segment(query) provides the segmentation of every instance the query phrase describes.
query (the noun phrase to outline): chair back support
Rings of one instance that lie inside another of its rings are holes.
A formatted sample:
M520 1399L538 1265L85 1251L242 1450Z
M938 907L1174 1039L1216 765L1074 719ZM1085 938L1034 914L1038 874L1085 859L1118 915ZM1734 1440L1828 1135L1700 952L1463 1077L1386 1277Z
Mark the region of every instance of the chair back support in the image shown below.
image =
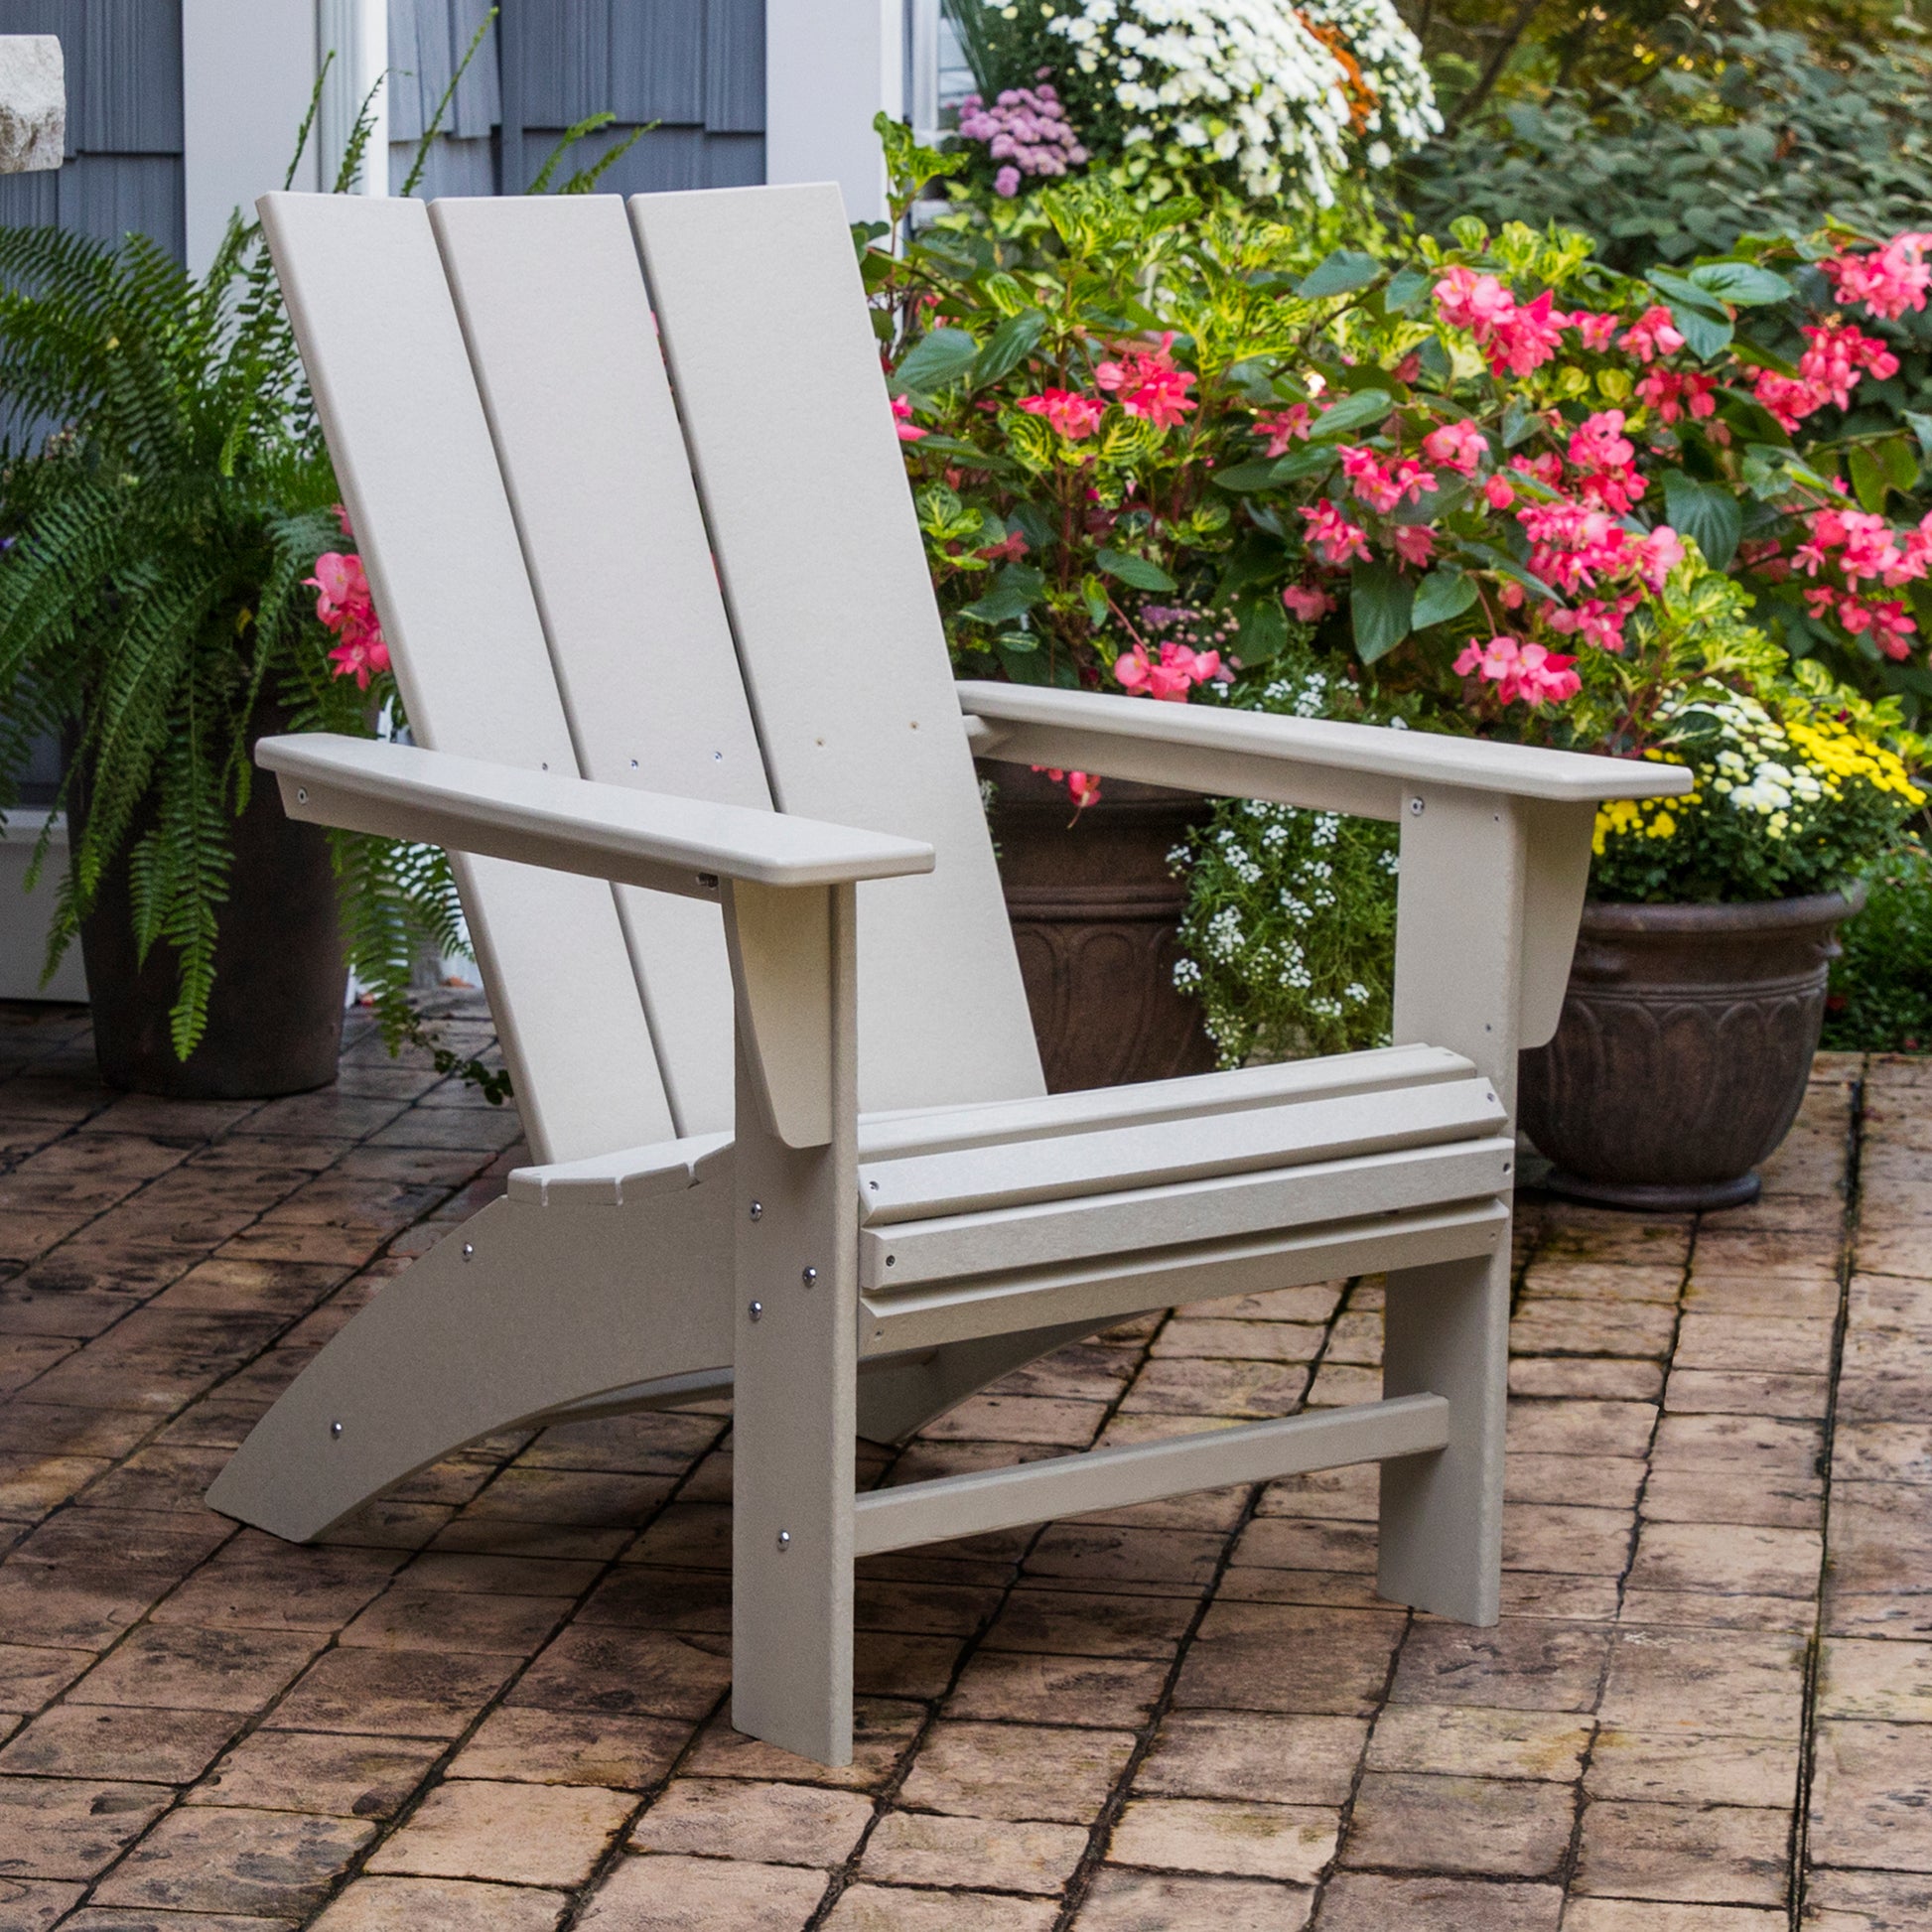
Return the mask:
M287 195L264 198L263 216L416 736L432 748L739 804L764 806L928 840L940 855L932 876L869 884L860 896L862 1106L920 1107L1036 1095L1043 1084L882 374L835 188L636 197L630 216L610 197L413 203ZM731 1125L730 984L717 908L473 858L458 876L538 1160L572 1159ZM674 406L637 259L641 245L676 388Z
M416 201L276 194L262 199L261 213L414 735L428 748L529 767L571 770L576 757L486 422L424 206ZM595 881L456 855L458 883L532 1148L539 1161L576 1159L669 1137L674 1125L611 890Z

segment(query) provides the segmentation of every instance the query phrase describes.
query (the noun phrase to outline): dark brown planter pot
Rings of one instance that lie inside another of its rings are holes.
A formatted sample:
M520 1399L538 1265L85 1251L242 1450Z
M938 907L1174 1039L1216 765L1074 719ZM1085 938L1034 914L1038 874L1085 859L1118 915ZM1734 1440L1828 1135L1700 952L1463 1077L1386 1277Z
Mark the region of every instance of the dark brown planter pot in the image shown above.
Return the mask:
M328 833L286 818L272 776L257 771L248 808L233 825L234 862L220 913L207 1034L185 1063L177 1057L170 1037L169 1013L177 994L178 954L165 940L156 942L144 963L137 961L124 855L107 873L80 932L100 1076L110 1086L176 1099L214 1100L265 1098L322 1087L335 1080L343 1033L345 972ZM266 716L250 739L278 730L281 720ZM76 819L84 812L84 792L76 784Z
M1797 1113L1820 1037L1830 961L1838 956L1837 927L1863 904L1863 887L1846 893L1743 904L1587 905L1559 1030L1550 1044L1520 1056L1519 1120L1538 1150L1556 1164L1546 1185L1571 1197L1633 1209L1678 1210L1741 1205L1759 1194L1757 1168L1781 1143Z
M1172 980L1187 888L1168 870L1168 853L1212 810L1194 794L1107 778L1100 800L1075 816L1065 787L1024 766L989 761L980 768L998 787L990 815L1007 903L1049 1091L1071 1091L1206 1071L1216 1058L1197 1003L1174 988Z

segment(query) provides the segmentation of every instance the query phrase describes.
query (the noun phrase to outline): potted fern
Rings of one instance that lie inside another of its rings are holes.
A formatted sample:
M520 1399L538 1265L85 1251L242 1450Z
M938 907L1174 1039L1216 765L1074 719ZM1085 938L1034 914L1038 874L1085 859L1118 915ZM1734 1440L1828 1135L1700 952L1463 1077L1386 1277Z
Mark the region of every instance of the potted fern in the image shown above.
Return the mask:
M290 824L252 766L253 742L267 732L309 729L373 734L394 696L385 674L348 676L309 585L320 557L342 544L335 480L259 229L235 215L208 271L193 277L142 235L110 247L48 227L0 230L0 383L10 427L0 501L0 804L9 802L31 742L50 731L64 741L70 854L52 932L50 968L77 937L85 955L101 1074L110 1084L185 1098L262 1096L321 1085L335 1076L348 967L372 990L392 1041L417 1027L406 997L411 961L425 942L457 942L456 897L441 855ZM369 133L365 114L337 186L351 181Z

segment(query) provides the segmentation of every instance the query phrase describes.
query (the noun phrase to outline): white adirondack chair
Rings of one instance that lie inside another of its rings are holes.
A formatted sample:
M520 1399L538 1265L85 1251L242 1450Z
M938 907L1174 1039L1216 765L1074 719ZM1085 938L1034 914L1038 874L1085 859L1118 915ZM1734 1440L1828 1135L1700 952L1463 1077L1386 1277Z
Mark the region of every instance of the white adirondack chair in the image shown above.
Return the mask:
M635 198L416 202L275 195L260 205L419 747L287 737L260 748L292 815L449 846L538 1167L382 1292L289 1388L208 1491L215 1509L305 1540L417 1468L488 1431L735 1394L734 1723L828 1764L849 1759L854 1557L1209 1486L1380 1459L1381 1591L1472 1624L1497 1618L1515 1051L1553 1032L1575 940L1596 801L1675 789L1658 767L1363 728L952 679L838 192L814 186ZM1046 1098L971 762L971 747L1005 758L1394 819L1402 826L1395 1040L1388 1050ZM1383 1402L855 1495L854 1432L895 1440L1018 1363L1134 1311L1380 1269L1389 1271Z

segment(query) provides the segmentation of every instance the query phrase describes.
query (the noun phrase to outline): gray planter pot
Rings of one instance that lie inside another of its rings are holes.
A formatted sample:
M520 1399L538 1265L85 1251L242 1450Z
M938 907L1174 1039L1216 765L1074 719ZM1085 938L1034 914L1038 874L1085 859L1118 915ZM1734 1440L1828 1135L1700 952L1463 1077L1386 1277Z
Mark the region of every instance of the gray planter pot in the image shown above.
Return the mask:
M1757 1168L1780 1144L1796 1116L1820 1037L1830 962L1838 955L1837 927L1863 906L1863 887L1845 893L1740 904L1587 904L1561 1023L1550 1044L1520 1056L1519 1123L1555 1167L1545 1185L1570 1197L1631 1209L1680 1210L1741 1205L1759 1194Z

